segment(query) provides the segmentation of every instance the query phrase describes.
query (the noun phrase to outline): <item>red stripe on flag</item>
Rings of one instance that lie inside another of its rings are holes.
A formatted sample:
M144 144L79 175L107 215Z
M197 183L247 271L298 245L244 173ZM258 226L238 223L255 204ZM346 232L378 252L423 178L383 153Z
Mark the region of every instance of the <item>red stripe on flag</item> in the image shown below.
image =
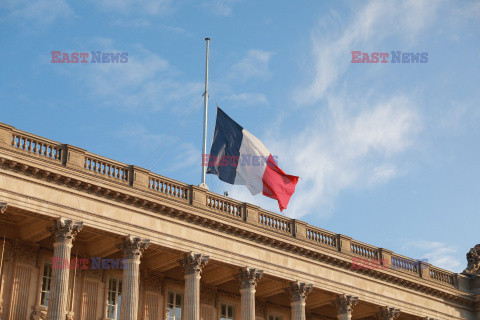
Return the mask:
M277 200L281 211L287 208L288 203L291 197L295 190L296 185L298 181L299 177L286 174L283 170L278 167L270 153L268 160L266 168L264 174L262 178L263 184L263 195Z

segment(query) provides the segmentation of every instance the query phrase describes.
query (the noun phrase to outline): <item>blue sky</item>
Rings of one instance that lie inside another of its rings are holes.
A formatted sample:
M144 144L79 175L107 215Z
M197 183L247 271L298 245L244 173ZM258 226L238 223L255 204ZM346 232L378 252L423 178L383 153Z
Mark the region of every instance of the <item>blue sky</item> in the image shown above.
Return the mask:
M278 159L282 170L301 177L286 214L320 227L378 246L458 272L466 267L465 253L479 241L480 218L480 89L480 2L470 1L275 1L207 0L201 1L104 0L88 1L44 0L7 0L0 4L0 27L1 58L0 89L1 121L21 129L127 163L141 166L163 175L191 184L199 184L202 129L202 102L206 36L211 37L209 143L213 132L216 104L261 140ZM366 52L428 52L428 64L351 64L351 50ZM66 52L128 52L128 64L52 64L50 53L55 50ZM231 187L207 175L207 183L214 192L229 191L230 197L254 203L277 213L276 201L261 196L251 197L245 187Z

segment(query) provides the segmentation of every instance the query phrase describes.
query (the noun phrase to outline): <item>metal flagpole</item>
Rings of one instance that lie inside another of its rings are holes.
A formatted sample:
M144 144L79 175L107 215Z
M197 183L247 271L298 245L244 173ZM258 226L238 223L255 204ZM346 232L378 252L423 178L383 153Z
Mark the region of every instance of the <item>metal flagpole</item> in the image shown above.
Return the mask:
M209 55L209 43L210 39L205 37L206 45L206 58L205 81L204 105L203 131L202 162L202 174L200 187L204 188L208 190L208 186L206 184L206 172L207 166L204 160L206 156L207 152L207 128L208 106L208 77Z

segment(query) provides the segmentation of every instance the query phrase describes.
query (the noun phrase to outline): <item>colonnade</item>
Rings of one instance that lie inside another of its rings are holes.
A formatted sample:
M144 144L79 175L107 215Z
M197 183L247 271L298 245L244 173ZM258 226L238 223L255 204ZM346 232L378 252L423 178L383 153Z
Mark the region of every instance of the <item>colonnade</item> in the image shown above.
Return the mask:
M138 315L140 259L144 251L149 246L149 240L127 235L117 247L123 252L125 266L123 273L122 300L120 314L121 320L136 320ZM201 254L191 252L184 255L180 262L184 270L185 288L184 308L185 320L200 320L200 282L202 270L209 263L209 257ZM50 302L47 313L47 320L66 320L67 311L69 268L54 268L52 272L52 281ZM261 280L264 271L253 268L246 267L240 269L237 278L240 283L241 307L240 320L255 320L255 295L257 283ZM55 220L54 225L48 228L54 237L54 259L70 260L71 249L77 233L81 231L83 223L62 218ZM297 281L292 283L284 290L290 295L291 315L291 320L306 320L306 298L313 288L312 284ZM331 302L336 309L338 320L350 320L352 316L352 311L359 299L346 294L338 294ZM399 310L389 307L381 307L376 315L379 320L395 320L399 314Z

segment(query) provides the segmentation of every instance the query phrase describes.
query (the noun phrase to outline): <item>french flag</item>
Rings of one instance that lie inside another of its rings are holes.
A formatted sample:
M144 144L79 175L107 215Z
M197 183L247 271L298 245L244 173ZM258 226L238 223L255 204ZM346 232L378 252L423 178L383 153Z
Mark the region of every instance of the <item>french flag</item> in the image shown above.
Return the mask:
M208 165L207 173L217 175L219 179L225 182L236 185L246 185L253 196L260 193L266 196L277 200L281 211L287 208L288 203L295 190L299 177L288 175L278 167L272 155L261 141L229 117L224 111L217 107L217 117L212 145L209 158L206 154L203 159L203 165L207 165L205 162L208 161Z

